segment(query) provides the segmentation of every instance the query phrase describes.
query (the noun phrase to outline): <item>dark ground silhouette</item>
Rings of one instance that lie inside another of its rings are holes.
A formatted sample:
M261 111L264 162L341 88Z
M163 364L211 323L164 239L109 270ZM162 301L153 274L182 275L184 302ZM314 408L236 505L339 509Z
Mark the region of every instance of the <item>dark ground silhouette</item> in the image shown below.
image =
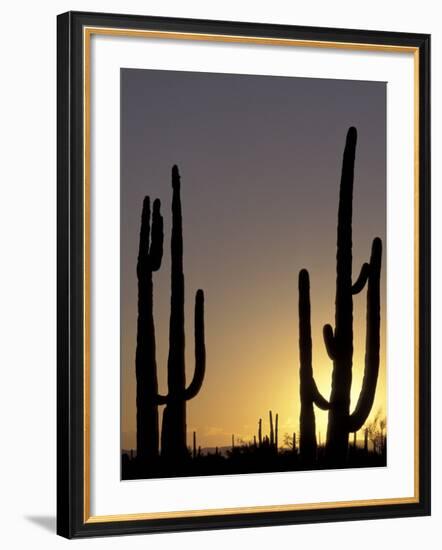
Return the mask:
M284 448L277 451L265 442L261 448L253 443L235 445L235 446L226 451L217 450L210 452L197 451L196 457L189 448L186 457L178 467L172 468L160 461L150 466L145 461L137 460L136 456L131 458L130 453L122 453L122 480L149 478L188 476L197 476L294 471L329 469L331 465L326 461L325 445L318 445L315 461L307 462L302 459L298 449L292 449ZM350 446L345 463L331 468L350 468L379 467L386 466L386 439L383 446L376 451L365 449L359 441L357 447Z

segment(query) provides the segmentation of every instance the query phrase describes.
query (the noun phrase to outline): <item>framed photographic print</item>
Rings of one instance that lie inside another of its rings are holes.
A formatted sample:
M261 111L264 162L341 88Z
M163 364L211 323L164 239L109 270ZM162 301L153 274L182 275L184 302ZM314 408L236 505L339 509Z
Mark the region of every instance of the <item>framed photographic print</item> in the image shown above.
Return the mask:
M430 179L429 77L430 39L429 35L71 12L58 17L58 533L67 538L123 534L426 515L430 513Z

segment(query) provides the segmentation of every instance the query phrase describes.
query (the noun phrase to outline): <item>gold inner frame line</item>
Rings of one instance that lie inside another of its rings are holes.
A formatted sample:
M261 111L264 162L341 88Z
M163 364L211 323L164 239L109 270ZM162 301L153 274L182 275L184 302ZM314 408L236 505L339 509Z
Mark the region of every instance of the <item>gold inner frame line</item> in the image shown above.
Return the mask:
M98 27L83 27L83 77L84 109L83 115L84 129L83 161L84 175L83 179L84 243L84 304L84 408L83 412L84 428L84 523L89 523L216 516L222 515L290 511L315 510L362 506L372 506L415 503L419 501L419 255L419 69L419 49L415 47L391 45L273 38L269 37L249 37L232 35L159 31ZM328 502L225 508L95 516L91 516L90 467L90 213L90 130L91 38L93 34L98 35L220 42L224 42L299 47L322 48L377 52L400 53L412 53L414 68L414 335L414 496L392 498Z

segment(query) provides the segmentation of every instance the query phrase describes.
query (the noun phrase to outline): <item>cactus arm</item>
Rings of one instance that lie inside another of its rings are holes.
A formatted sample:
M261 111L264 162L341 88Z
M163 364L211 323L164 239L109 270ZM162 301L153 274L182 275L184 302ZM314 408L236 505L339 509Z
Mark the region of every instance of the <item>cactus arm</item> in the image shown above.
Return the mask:
M196 292L195 301L195 369L192 381L186 390L184 398L187 400L191 399L197 395L201 388L205 376L206 356L205 346L204 323L204 292L200 289Z
M299 272L299 319L300 341L300 357L301 365L300 369L301 385L306 387L307 391L304 396L309 395L309 400L317 405L321 410L328 410L330 406L326 399L320 394L313 376L312 361L311 321L310 314L310 283L308 271L304 269Z
M373 363L366 361L365 365L364 374L361 392L357 404L353 413L349 417L349 432L355 432L360 430L366 421L371 410L374 400L377 383L379 364Z
M163 227L163 219L160 210L161 204L159 199L156 199L153 204L152 225L151 243L150 245L149 256L151 264L151 271L157 271L160 267L163 254L163 242L164 238Z
M336 357L336 353L335 338L333 333L333 329L330 324L326 324L323 328L323 335L324 341L328 355L333 361Z
M364 373L361 392L354 411L349 418L349 432L359 431L367 419L374 401L378 377L380 356L379 352L380 346L380 278L382 247L381 239L377 238L373 240L370 262L370 272L368 281L367 296L367 312L366 349Z
M300 396L301 400L300 423L300 441L301 457L304 463L311 463L316 461L317 444L316 439L316 427L313 403L322 409L328 409L330 404L323 398L318 389L313 376L312 357L311 320L310 291L310 284L308 270L302 269L299 274L298 284L299 294L299 302L298 306L299 316L299 343L300 365L299 371L300 377Z
M359 276L354 284L353 283L352 290L352 294L354 295L360 293L363 289L368 279L369 273L369 265L368 263L364 263L361 268L361 270Z
M319 391L317 387L316 383L313 379L312 390L312 399L316 406L322 410L329 410L330 408L330 404L322 395Z
M147 195L143 201L141 221L139 250L137 262L137 276L142 278L143 274L143 269L145 268L149 258L149 250L150 228L150 199Z

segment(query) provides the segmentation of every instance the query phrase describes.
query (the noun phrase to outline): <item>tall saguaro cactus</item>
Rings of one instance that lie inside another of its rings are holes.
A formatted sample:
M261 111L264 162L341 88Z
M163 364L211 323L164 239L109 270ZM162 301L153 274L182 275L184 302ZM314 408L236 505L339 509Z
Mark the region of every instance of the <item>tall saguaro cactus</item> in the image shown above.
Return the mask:
M153 313L153 283L152 274L160 268L163 254L163 221L160 211L160 201L156 199L153 205L152 224L151 228L151 210L149 197L145 197L143 204L140 233L138 259L137 263L138 295L137 341L136 352L136 379L137 383L136 396L137 411L136 415L137 431L137 457L142 460L155 460L158 456L159 435L158 424L158 387L156 361L155 336Z
M304 269L299 272L298 284L299 292L299 302L298 306L299 314L299 325L300 379L300 399L301 403L300 420L300 452L301 460L306 463L311 464L316 461L317 446L315 417L313 404L326 411L329 407L329 404L324 397L320 394L313 376L312 357L311 318L310 293L310 284L308 271Z
M363 264L358 278L352 283L352 215L354 168L357 134L356 129L352 127L348 130L343 159L339 201L337 239L337 267L335 313L335 329L328 324L324 326L323 332L327 353L333 361L332 384L330 398L327 402L319 392L313 377L310 307L310 284L308 270L301 270L299 276L299 328L301 408L300 421L300 452L302 460L308 463L314 462L317 449L315 430L315 420L313 404L324 410L328 410L328 421L326 447L327 462L332 465L344 465L347 457L349 434L358 431L366 421L373 405L379 369L380 329L380 283L382 243L379 238L373 239L370 262ZM367 285L366 344L365 364L362 388L354 412L350 414L350 398L352 379L353 357L353 296L361 292Z
M273 417L272 412L270 409L269 413L269 417L270 435L270 446L273 447L274 445L274 436Z
M172 167L172 187L173 191L172 206L171 266L171 305L169 331L168 379L168 394L165 399L166 405L163 415L163 419L161 439L161 454L168 461L178 462L187 456L186 432L186 402L197 395L202 385L205 373L204 303L204 294L202 290L197 291L195 299L195 372L191 383L186 389L185 364L185 334L184 311L185 294L184 289L183 254L182 216L180 192L180 177L177 165Z
M346 461L349 433L359 430L367 419L373 403L376 389L379 367L380 317L380 278L382 247L381 239L377 238L373 240L370 262L363 265L356 281L352 282L352 210L355 156L357 137L356 129L351 127L348 132L343 159L339 200L337 239L337 266L335 310L335 328L325 324L323 331L325 343L329 357L333 360L332 383L328 421L326 449L327 460L332 464L340 465ZM353 296L361 291L367 283L367 318L365 367L361 392L354 412L350 415L350 396L352 380L353 352Z

